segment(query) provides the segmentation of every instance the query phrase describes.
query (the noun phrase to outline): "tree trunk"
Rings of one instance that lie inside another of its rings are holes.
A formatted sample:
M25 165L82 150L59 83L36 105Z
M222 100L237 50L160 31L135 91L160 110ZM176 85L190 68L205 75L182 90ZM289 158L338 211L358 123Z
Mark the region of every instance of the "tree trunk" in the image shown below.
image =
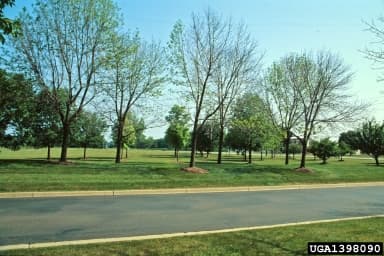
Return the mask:
M285 146L285 165L288 165L289 163L289 152L290 136L290 131L287 131L287 135L286 133L287 138L284 140Z
M243 151L242 149L244 160L245 161L247 161L247 151L245 148Z
M263 158L263 151L264 150L260 149L260 159L262 162Z
M175 146L174 151L174 157L177 158L178 157L177 154L177 148Z
M51 160L51 148L50 144L48 144L47 151L47 159L48 161Z
M249 156L248 157L248 164L251 164L252 162L252 146L249 146L248 151ZM245 154L246 156L246 151Z
M118 126L117 132L116 149L115 163L120 163L121 161L121 154L122 142L123 136L122 136L124 125L124 119L123 121L119 121Z
M125 157L127 160L128 156L128 147L126 147L125 150Z
M84 161L86 158L86 153L87 147L88 146L84 145L83 156Z
M197 123L196 117L195 120L192 135L192 140L190 160L189 167L194 167L195 165L195 158L197 143L197 134L198 130Z
M62 140L61 151L60 162L66 162L67 160L67 155L68 145L70 129L70 124L68 123L64 123L63 126L63 135Z
M326 159L327 161L326 157L323 157L322 160L322 164L326 164Z
M306 158L307 144L307 140L305 139L303 139L302 144L302 151L301 160L299 168L304 168L306 163Z
M374 158L375 158L375 162L376 166L379 166L379 160L377 155L375 155Z
M224 140L224 126L222 125L220 125L219 138L218 153L217 164L221 164L222 162L222 152Z
M179 150L177 150L175 149L176 159L178 163L179 161Z

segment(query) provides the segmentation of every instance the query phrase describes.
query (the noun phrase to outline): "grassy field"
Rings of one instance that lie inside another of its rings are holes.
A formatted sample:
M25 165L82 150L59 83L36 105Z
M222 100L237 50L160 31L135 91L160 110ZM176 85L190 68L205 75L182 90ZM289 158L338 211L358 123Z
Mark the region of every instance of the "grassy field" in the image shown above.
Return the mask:
M384 218L374 218L365 220L345 221L331 223L313 224L279 228L208 235L162 239L146 240L129 242L76 246L66 246L54 248L33 249L25 250L18 250L6 252L0 252L0 255L7 256L11 255L16 256L51 256L62 255L91 256L146 255L224 255L307 255L307 243L316 241L320 242L334 242L338 241L351 242L384 242L384 230L380 227L384 227Z
M182 152L179 164L173 157L171 151L153 150L130 150L128 159L124 159L121 164L114 164L114 149L88 149L88 160L82 160L82 149L69 149L69 165L58 164L57 160L48 162L44 158L46 154L46 149L23 149L19 151L11 151L1 148L0 157L0 192L25 191L90 190L108 190L158 188L207 187L297 184L384 181L384 166L375 167L371 159L347 159L343 162L331 158L328 165L324 165L310 157L307 166L315 173L299 173L293 170L299 165L298 160L291 160L290 165L284 166L282 158L276 159L266 158L261 162L258 155L254 155L254 163L250 165L245 163L242 158L234 153L230 154L224 153L224 162L221 166L215 163L216 155L211 155L208 159L199 157L197 161L197 166L210 170L208 174L193 174L180 171L181 168L187 166L188 160L188 152ZM59 149L55 148L52 153L52 157L59 157Z

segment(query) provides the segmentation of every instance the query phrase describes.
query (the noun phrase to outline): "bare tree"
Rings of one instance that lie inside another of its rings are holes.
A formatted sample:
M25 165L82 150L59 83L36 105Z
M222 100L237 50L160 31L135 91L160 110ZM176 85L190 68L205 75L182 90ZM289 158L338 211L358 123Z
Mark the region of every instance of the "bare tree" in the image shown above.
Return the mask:
M295 65L291 65L288 71L295 90L298 95L299 101L303 111L302 122L299 133L294 134L300 141L302 145L302 153L300 167L305 167L305 159L309 140L314 131L320 124L325 125L334 125L340 123L351 122L356 121L367 108L367 104L359 104L355 102L351 102L352 96L347 93L348 89L347 85L351 80L352 74L347 66L343 64L342 60L337 56L325 51L320 51L316 57L306 53L294 56Z
M86 105L92 101L96 94L98 85L96 75L100 68L105 45L111 33L117 25L117 9L112 0L50 0L46 1L38 0L31 15L24 11L20 16L21 27L19 36L12 42L15 47L19 63L31 73L41 87L50 89L50 96L60 117L62 124L62 141L60 161L64 163L67 159L67 150L71 124L78 116Z
M213 83L215 83L217 87L216 95L219 106L218 112L219 126L219 139L217 163L220 164L222 161L222 152L224 140L224 131L228 114L231 106L237 97L242 95L247 86L255 82L258 72L262 55L256 55L257 44L251 37L246 28L243 24L240 24L231 31L230 35L231 39L223 53L218 62L218 67L213 72Z
M163 58L163 52L159 44L153 43L147 43L141 39L137 32L134 36L127 35L115 35L112 41L106 56L106 64L107 70L105 76L106 83L104 87L104 91L108 99L113 105L111 108L115 113L114 119L117 124L116 135L116 153L115 162L120 164L121 154L121 150L123 143L123 134L125 122L127 115L140 101L144 101L149 97L154 96L159 94L164 81L163 72L164 67Z
M375 66L378 70L383 70L384 68L384 57L382 45L384 41L384 17L382 16L378 18L376 22L375 21L369 22L371 23L365 22L365 23L367 27L367 31L368 31L377 39L373 42L372 43L372 47L370 48L367 47L363 52L368 59L372 60ZM381 75L379 75L378 80L380 82L384 80L384 77ZM375 47L373 46L377 46L377 48Z
M192 146L189 166L195 166L195 156L197 141L197 137L200 127L204 127L205 122L213 116L218 110L221 105L217 102L215 85L212 81L212 76L219 66L220 60L223 55L229 42L232 28L232 25L230 21L223 22L220 16L208 9L203 15L192 14L192 24L185 30L180 21L174 26L169 43L171 70L174 82L182 87L184 93L192 103L194 113L193 115Z
M298 82L297 74L295 71L300 69L300 62L294 55L290 55L281 59L279 62L273 64L271 68L268 71L264 81L265 99L272 115L272 118L275 128L281 130L285 147L285 164L289 164L289 147L292 134L300 123L303 115L303 110L298 91L296 90L295 83Z

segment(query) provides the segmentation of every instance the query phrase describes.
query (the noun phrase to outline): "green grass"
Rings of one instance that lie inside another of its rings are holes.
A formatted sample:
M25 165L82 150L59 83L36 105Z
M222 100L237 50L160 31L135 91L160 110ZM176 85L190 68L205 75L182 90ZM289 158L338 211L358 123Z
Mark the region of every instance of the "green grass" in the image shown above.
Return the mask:
M216 155L211 155L209 159L197 157L197 166L209 170L208 174L201 175L181 172L180 169L188 165L188 152L182 152L180 162L176 162L172 155L172 151L152 150L130 150L128 159L119 164L114 164L114 149L88 149L89 159L81 160L82 149L70 149L68 154L70 163L66 165L58 164L59 149L55 148L51 154L57 160L49 162L44 159L46 154L45 149L38 150L34 149L23 149L19 151L12 151L1 149L0 156L0 192L29 191L104 190L133 189L160 188L205 187L271 185L294 184L326 183L384 181L384 166L375 167L372 160L356 159L346 159L343 163L331 158L328 165L323 165L318 161L314 161L311 156L307 161L307 167L315 171L311 174L299 173L293 171L299 164L298 160L292 160L289 166L284 166L282 158L259 160L259 155L254 155L254 163L250 165L245 163L242 158L234 153L230 154L224 153L224 163L220 165L215 164Z
M384 230L378 227L384 227L384 218L373 218L370 219L306 225L278 228L207 235L161 239L114 243L77 246L67 246L52 248L18 250L0 253L0 255L47 256L65 255L68 256L74 255L81 256L102 256L107 255L111 256L126 255L219 255L307 255L307 243L312 241L331 242L338 242L342 241L349 242L384 242Z

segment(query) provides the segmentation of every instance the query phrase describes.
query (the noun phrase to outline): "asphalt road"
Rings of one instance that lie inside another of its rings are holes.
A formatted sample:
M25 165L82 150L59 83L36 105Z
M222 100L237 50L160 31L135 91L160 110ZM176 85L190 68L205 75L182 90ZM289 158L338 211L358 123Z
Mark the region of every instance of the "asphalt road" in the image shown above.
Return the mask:
M305 221L384 214L384 186L370 187L344 188L247 192L157 195L142 195L128 196L47 198L13 199L0 199L0 245L76 240L160 234L165 233L198 231L264 225L279 224Z

